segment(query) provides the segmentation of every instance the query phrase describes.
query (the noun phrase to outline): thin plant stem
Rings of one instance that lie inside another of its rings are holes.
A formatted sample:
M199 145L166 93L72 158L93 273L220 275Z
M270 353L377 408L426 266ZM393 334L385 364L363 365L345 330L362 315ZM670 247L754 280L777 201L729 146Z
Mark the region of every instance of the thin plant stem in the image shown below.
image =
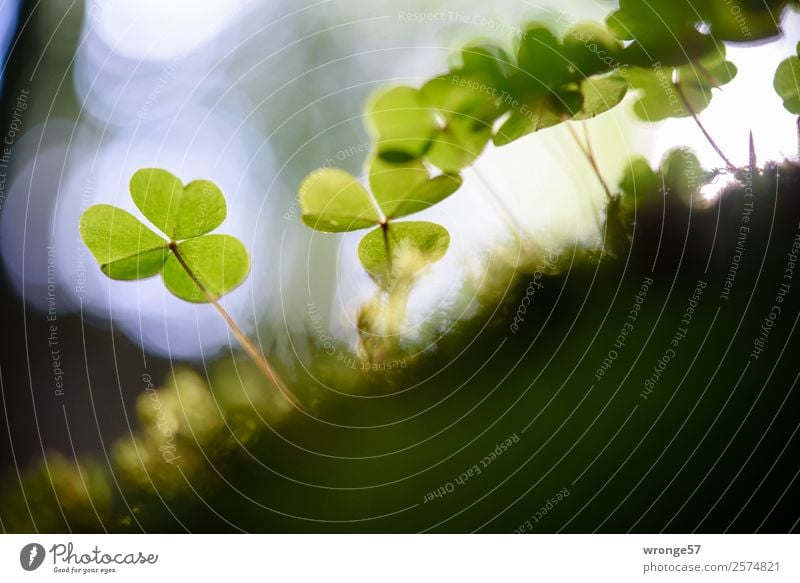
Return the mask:
M607 184L603 178L595 159L589 140L588 131L584 125L586 141L586 146L583 144L571 124L567 121L566 125L578 147L584 155L589 163L595 175L605 191L607 202L609 203L614 199ZM598 212L595 207L594 201L589 197L589 204L594 214L598 231L603 232L603 226Z
M673 86L675 89L684 106L690 114L695 123L701 131L708 142L725 163L728 170L732 172L736 172L736 168L731 162L714 140L700 121L697 115L680 86L680 83L673 82Z
M226 323L244 350L266 378L272 382L289 402L300 410L304 410L303 406L274 370L266 359L222 306L216 298L199 279L186 262L179 251L176 243L172 241L168 246L180 264L208 301L217 311Z
M389 221L385 218L380 225L382 230L383 238L387 258L388 276L388 280L389 292L393 286L393 261L389 238Z
M702 64L698 62L693 62L691 65L701 72L712 85L716 89L722 91L721 82L709 71Z
M583 144L572 126L568 122L566 125L575 141L587 159L595 174L603 188L609 202L614 198L612 193L601 173L592 149L587 127L584 123L583 126L586 143L585 145Z

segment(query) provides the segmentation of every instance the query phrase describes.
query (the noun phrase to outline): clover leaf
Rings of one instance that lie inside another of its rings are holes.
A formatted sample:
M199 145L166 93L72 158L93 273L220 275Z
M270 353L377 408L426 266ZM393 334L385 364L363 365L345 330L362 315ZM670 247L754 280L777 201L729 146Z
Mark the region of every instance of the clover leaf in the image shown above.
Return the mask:
M386 247L391 243L382 237L387 232L404 241L408 232L417 232L407 222L395 223L395 219L415 213L430 207L447 197L460 187L462 180L459 174L441 174L432 178L426 165L420 159L412 159L400 162L390 162L375 154L369 166L369 182L371 193L353 176L343 170L331 168L320 169L311 173L301 184L299 194L303 222L310 227L323 232L347 232L375 226L380 227L364 237L374 244L376 240ZM369 272L375 272L375 262L379 258L388 263L383 269L390 271L391 255L387 247L381 255L371 254L359 256ZM364 263L365 256L369 262Z
M518 70L508 78L507 84L512 103L508 117L503 120L493 137L494 145L503 146L530 133L551 127L570 119L580 120L588 119L605 112L617 105L626 96L628 85L625 78L612 72L619 68L622 45L607 28L597 23L581 22L570 28L562 39L557 38L545 25L534 22L528 25L517 52Z
M688 0L675 0L668 2L648 2L641 0L620 0L619 9L609 15L606 21L608 27L619 39L631 42L622 50L621 59L627 65L646 67L658 62L661 66L675 66L683 64L688 60L705 56L710 52L714 51L716 43L712 37L699 31L696 27L696 23L701 20L694 4Z
M330 168L316 170L304 179L299 189L299 196L303 222L313 229L325 232L344 232L358 230L382 224L389 220L408 215L430 207L452 194L463 183L459 174L443 174L432 178L426 166L419 159L393 163L375 156L370 166L369 178L372 194L363 187L356 177L340 169Z
M623 45L604 25L591 21L581 21L570 27L564 35L563 44L563 54L568 59L569 65L583 78L610 72L618 66Z
M387 219L403 217L426 209L446 198L460 187L462 180L459 174L444 174L431 178L428 170L420 160L414 160L403 163L391 163L376 157L371 164L369 174L370 187L379 207Z
M573 79L574 71L574 64L569 59L562 42L551 30L541 23L534 22L527 25L524 33L521 38L517 51L517 67L536 84L545 89L556 87Z
M361 239L358 249L358 255L361 262L374 281L383 288L388 288L394 278L415 274L429 265L441 259L449 248L450 238L448 231L443 227L435 223L419 221L406 221L392 224L388 229L377 228Z
M102 272L112 279L131 280L147 278L161 273L167 289L183 300L200 303L214 301L240 285L248 275L250 266L248 252L239 240L229 235L206 235L222 223L226 215L225 197L214 183L206 180L196 180L184 186L177 177L162 169L142 169L135 173L130 182L130 193L136 205L150 222L166 235L166 239L151 230L126 210L104 204L95 205L86 210L81 217L79 230L83 241L99 264Z
M456 73L451 73L432 79L420 89L405 86L395 87L374 97L368 109L369 124L375 134L378 156L387 162L400 163L425 157L427 161L447 173L454 173L471 164L491 138L493 121L500 115L500 90L493 84L497 78L482 70L478 73L462 68ZM472 55L471 67L475 68L476 55ZM485 51L486 59L490 58Z
M411 87L399 86L382 93L373 98L367 109L368 119L377 138L378 155L389 161L404 161L421 156L429 146L430 140L437 128L437 122L434 111L429 108L419 90Z
M783 10L790 4L797 4L792 0L763 0L759 2L738 2L735 6L731 3L706 0L697 6L698 11L709 25L711 33L717 40L736 42L751 42L776 36L781 33L780 24Z
M311 173L302 182L299 189L299 198L303 222L313 229L325 232L343 232L364 229L382 222L382 216L369 194L355 177L345 171L334 168L322 168Z
M221 297L239 285L247 277L250 267L249 255L243 244L233 236L221 234L210 234L181 241L176 244L176 250L167 257L162 274L165 285L174 295L191 302L204 302L208 301L197 284L197 280L215 297Z
M477 75L463 76L451 73L429 80L420 90L426 101L435 111L441 123L436 132L431 136L430 145L425 154L426 160L445 172L457 172L473 163L482 151L491 138L493 121L501 114L500 90L492 80Z
M654 67L648 68L632 67L628 69L628 80L632 88L641 90L639 99L634 103L634 113L643 120L654 122L673 117L678 118L698 114L708 107L712 98L712 89L730 82L737 75L737 69L734 64L726 60L724 46L720 46L714 54L698 61L678 67Z
M149 277L157 274L161 270L168 251L168 244L129 213L123 210L110 205L93 205L81 217L80 231L83 241L92 252L103 273L113 279L132 280Z
M796 0L763 0L756 2L738 2L733 4L716 0L676 0L657 2L642 0L620 0L618 9L607 18L607 25L620 40L630 41L623 51L621 58L625 64L645 67L655 63L665 66L678 66L713 54L723 41L740 42L751 42L778 36L781 31L779 25L783 11L788 6L797 6Z
M592 118L611 109L621 102L627 93L629 85L627 80L622 76L614 74L600 77L596 76L584 79L581 83L581 92L583 96L583 103L581 109L573 118L579 120Z
M797 44L797 56L791 56L779 64L774 76L773 85L776 92L782 99L784 108L791 113L796 115L800 115L800 43Z
M165 170L152 168L138 170L131 178L130 189L133 200L141 212L160 230L173 240L186 239L204 234L218 227L226 217L226 204L223 194L213 182L206 180L198 180L191 182L184 187L178 178Z

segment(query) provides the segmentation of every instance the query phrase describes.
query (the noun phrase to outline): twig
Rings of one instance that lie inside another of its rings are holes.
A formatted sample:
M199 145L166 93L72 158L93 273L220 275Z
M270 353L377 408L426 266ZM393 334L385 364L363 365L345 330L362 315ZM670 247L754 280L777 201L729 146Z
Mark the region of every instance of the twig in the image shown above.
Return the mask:
M271 380L287 400L300 410L305 410L297 398L286 386L259 350L253 344L215 297L199 279L188 265L179 251L176 243L172 240L168 246L180 264L207 299L214 307L224 320L248 355L267 379Z

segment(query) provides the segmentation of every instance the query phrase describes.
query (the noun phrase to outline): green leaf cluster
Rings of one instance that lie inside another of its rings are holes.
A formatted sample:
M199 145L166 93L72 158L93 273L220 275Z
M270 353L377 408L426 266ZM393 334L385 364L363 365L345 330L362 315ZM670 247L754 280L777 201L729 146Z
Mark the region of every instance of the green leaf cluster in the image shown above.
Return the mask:
M417 221L395 222L395 219L415 213L430 207L453 193L462 184L459 174L443 174L433 177L421 161L413 159L401 162L388 162L377 156L372 159L369 174L369 191L356 178L342 169L324 168L311 173L301 184L299 196L303 221L308 226L319 231L334 233L373 228L361 241L359 255L363 265L378 284L387 289L391 286L393 272L402 266L404 273L415 272L440 259L449 245L449 235L444 228L433 223Z
M125 210L106 204L94 205L85 211L80 220L80 234L83 241L99 264L102 272L112 279L133 280L147 278L160 273L168 290L181 299L199 303L215 300L240 285L249 273L250 261L248 252L239 240L229 235L208 234L222 223L226 216L225 198L217 185L207 180L195 180L184 186L176 176L164 170L151 168L138 170L130 180L130 193L138 209L164 236L157 234Z
M428 208L452 194L461 184L460 171L474 163L489 142L501 147L531 133L568 121L589 119L618 105L630 89L637 90L634 113L645 122L699 114L709 105L713 90L733 80L738 70L727 60L724 42L757 41L781 34L778 23L785 9L799 7L798 0L764 0L730 3L717 0L676 0L670 1L622 0L604 23L578 22L560 36L542 22L527 23L511 52L487 41L468 44L445 72L422 83L420 87L394 86L371 98L365 116L374 139L374 149L367 164L370 192L354 177L337 169L321 169L307 176L299 190L304 224L324 232L339 232L374 227L384 230L395 219ZM774 84L790 111L800 110L797 79L799 59L793 56L779 68ZM372 274L375 268L362 255L362 262ZM379 241L379 230L371 232L369 241ZM390 245L384 236L388 263ZM416 246L423 249L421 235Z
M712 98L712 89L728 83L736 76L737 70L734 64L725 59L725 45L719 45L718 49L711 54L684 65L673 67L665 67L657 64L648 68L634 67L628 69L628 77L631 87L639 90L639 96L634 105L634 112L641 120L654 122L673 117L678 118L698 114L708 107Z
M428 80L419 89L407 86L395 87L373 99L368 108L368 118L375 137L378 156L392 162L420 158L444 172L457 172L473 163L487 144L504 145L532 132L555 125L569 119L587 119L604 112L618 104L626 94L628 85L624 77L614 74L623 45L601 24L586 22L577 24L560 39L544 23L532 22L526 26L512 55L497 45L485 42L468 45L460 52L460 58L443 74Z
M785 9L798 6L796 0L769 0L726 2L719 0L674 0L657 2L642 0L620 0L619 9L610 14L606 22L617 38L628 42L621 55L623 63L630 66L648 67L657 62L664 66L678 66L711 56L717 52L722 42L752 42L777 36L781 32L778 24Z

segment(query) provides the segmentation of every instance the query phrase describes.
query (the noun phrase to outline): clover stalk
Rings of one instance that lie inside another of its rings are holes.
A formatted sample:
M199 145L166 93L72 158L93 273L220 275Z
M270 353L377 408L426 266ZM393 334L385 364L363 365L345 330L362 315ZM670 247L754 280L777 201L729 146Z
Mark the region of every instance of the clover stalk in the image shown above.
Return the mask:
M208 301L216 310L226 323L244 350L266 378L274 383L283 396L298 409L305 410L297 398L285 384L263 355L255 346L220 303L215 295L210 292L193 271L182 256L175 241L170 241L169 248L181 266L200 290Z
M388 285L391 290L392 284L393 262L389 238L389 223L388 219L384 217L384 218L380 224L382 230L384 245L386 250L388 273Z
M697 114L680 86L680 84L676 79L672 82L675 90L682 103L691 116L693 120L711 146L722 159L725 163L728 170L732 172L736 172L736 168L724 153L700 121Z
M600 172L591 144L587 127L585 123L582 124L586 143L582 142L571 124L567 121L565 124L576 144L583 154L589 163L595 175L605 192L607 204L609 204L613 201L614 197L608 185ZM596 210L594 202L590 196L588 202L594 214L598 230L602 232L603 229L601 221Z

